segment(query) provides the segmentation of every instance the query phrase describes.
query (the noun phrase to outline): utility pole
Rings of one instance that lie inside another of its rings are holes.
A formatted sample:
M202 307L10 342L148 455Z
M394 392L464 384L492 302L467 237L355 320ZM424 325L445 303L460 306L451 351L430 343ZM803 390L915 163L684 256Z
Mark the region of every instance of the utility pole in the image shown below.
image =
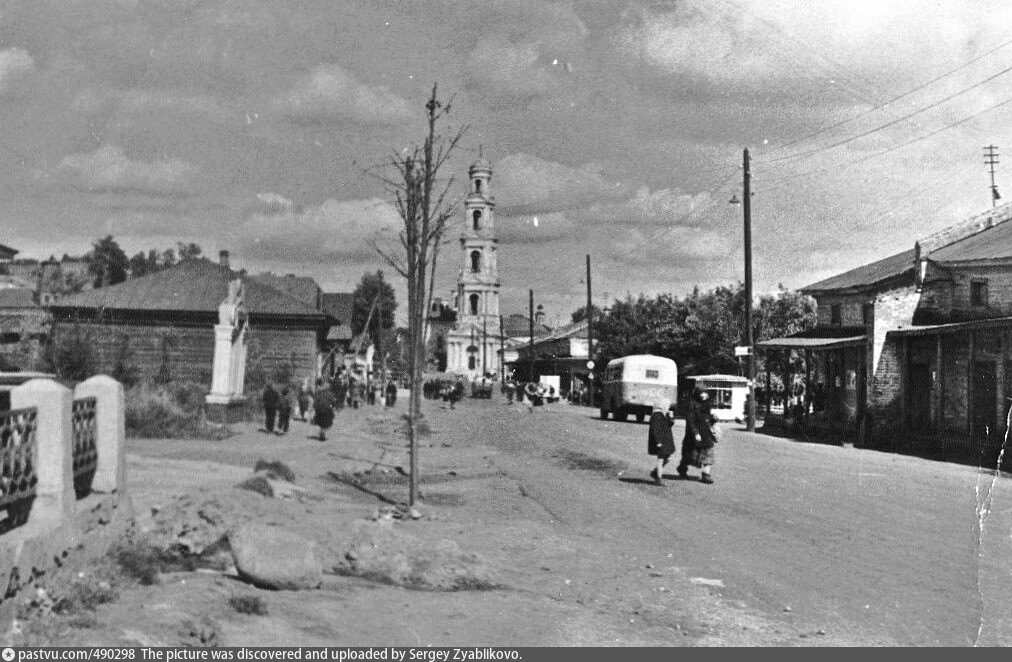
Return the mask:
M487 318L483 318L482 353L482 378L484 378L487 371L486 353L487 343Z
M752 316L752 264L751 241L751 214L750 203L751 199L750 182L750 160L748 148L743 151L743 190L744 236L745 280L745 344L748 349L748 376L747 430L755 433L756 425L755 379L756 371Z
M991 182L992 204L994 208L997 204L997 201L1001 198L995 182L995 166L999 163L998 159L997 146L991 145L984 147L985 153L985 165L989 166Z
M533 349L534 341L534 315L533 288L529 292L529 369L528 382L534 382L534 353Z
M587 315L587 332L588 354L587 360L588 376L588 406L594 407L594 384L593 371L594 367L593 356L593 334L592 330L593 326L592 291L591 280L591 258L588 253L586 256L587 302L586 317Z
M502 315L499 315L499 332L500 346L499 355L501 384L505 384L505 372L504 349L504 327Z

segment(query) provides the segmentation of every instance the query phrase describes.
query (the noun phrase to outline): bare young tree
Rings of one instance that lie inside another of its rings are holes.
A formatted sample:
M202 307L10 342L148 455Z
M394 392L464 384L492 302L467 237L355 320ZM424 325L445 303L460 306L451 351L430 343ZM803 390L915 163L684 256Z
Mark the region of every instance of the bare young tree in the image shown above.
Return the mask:
M403 256L381 246L375 240L369 243L386 262L408 281L408 322L407 355L410 390L408 417L408 434L410 453L410 479L409 504L414 505L417 498L418 472L417 443L428 320L427 312L431 304L434 276L439 252L449 220L454 213L447 199L454 181L452 176L440 184L439 173L467 130L462 128L449 138L437 133L437 123L450 112L451 102L444 104L438 100L436 84L426 105L427 131L423 145L394 155L382 167L389 175L377 175L394 197L397 211L403 222L403 227L398 236L404 252Z

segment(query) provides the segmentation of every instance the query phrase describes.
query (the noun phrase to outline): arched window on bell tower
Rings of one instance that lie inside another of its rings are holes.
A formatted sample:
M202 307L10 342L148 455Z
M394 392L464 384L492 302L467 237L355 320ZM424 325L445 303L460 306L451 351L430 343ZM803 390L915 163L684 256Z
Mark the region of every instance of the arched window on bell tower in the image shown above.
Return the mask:
M479 310L479 302L480 298L478 294L476 293L470 295L469 299L470 307L470 315L477 315Z
M471 273L479 273L481 270L481 252L476 250L470 254L471 266Z
M473 229L477 231L481 229L481 220L482 212L479 210L474 210L472 215L473 219Z
M482 180L477 178L473 180L474 182L474 192L477 193L482 193Z

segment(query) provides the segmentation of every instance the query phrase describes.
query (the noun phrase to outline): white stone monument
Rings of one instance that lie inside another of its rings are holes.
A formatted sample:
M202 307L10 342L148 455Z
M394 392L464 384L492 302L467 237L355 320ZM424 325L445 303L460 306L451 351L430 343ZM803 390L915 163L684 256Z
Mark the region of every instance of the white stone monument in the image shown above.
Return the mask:
M248 315L244 302L244 293L241 279L237 278L229 283L228 296L218 307L219 323L215 325L215 339L214 358L211 389L206 398L209 418L221 422L231 422L233 417L229 414L236 412L243 402L248 326Z

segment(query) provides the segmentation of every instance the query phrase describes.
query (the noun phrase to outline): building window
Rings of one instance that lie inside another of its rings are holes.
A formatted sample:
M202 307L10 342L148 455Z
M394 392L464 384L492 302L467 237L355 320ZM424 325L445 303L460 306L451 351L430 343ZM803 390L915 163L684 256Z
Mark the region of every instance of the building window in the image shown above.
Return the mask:
M862 306L862 321L865 326L873 325L874 315L874 304L870 303L867 303Z
M479 305L479 294L473 294L469 296L470 306L470 314L474 315L478 315Z
M481 255L480 251L474 251L470 254L471 262L471 273L477 273L481 271Z
M974 306L986 306L988 302L987 282L982 280L975 280L970 282L970 303Z
M4 332L0 337L0 344L13 344L21 342L21 334L16 332Z
M475 210L472 215L473 219L473 230L480 230L481 226L481 218L482 214L480 210Z
M474 190L477 194L482 192L482 188L481 181L480 179L475 179L474 182Z
M834 326L842 326L842 308L841 304L832 304L830 308L830 324Z
M470 355L468 359L468 369L473 371L476 367L476 358L474 355Z

